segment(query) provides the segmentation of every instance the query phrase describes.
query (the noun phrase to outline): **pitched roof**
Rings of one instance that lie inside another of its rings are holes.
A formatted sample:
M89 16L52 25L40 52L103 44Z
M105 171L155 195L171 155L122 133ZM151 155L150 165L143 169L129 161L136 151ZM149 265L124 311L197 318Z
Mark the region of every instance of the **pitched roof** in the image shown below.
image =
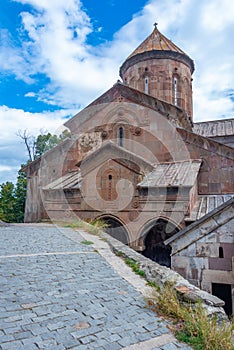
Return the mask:
M184 128L177 127L177 130L184 142L198 147L205 150L225 158L229 159L234 160L234 148L230 146L228 146L223 143L217 141L217 140L202 136Z
M204 122L196 123L194 123L194 129L193 127L194 132L202 136L208 137L223 136L229 136L234 135L234 118L232 119L216 120Z
M161 163L156 165L154 170L145 176L144 180L137 185L140 187L173 187L191 187L193 186L198 174L202 160L188 160L176 162L165 163Z
M197 200L192 211L191 212L190 217L185 220L187 221L194 221L198 220L204 216L228 201L229 200L233 198L234 198L234 194L218 194L214 195L200 195Z
M57 179L52 182L44 187L43 190L50 190L69 189L80 189L81 184L81 180L82 180L80 171L72 171Z
M88 155L83 159L79 165L81 170L82 176L83 176L97 167L97 165L102 164L110 159L116 160L121 159L123 160L122 164L126 166L125 162L131 162L139 166L140 170L145 169L143 170L150 171L153 169L153 165L146 160L125 148L119 146L111 141L107 141L103 143L101 147L96 150Z
M80 112L64 123L64 125L70 129L72 129L72 125L74 120L78 118L83 120L84 117L81 118L81 114L84 115L87 109L90 107L96 106L113 102L129 102L152 109L166 116L172 123L176 123L181 125L181 127L191 130L193 124L190 117L179 107L164 101L160 100L141 91L133 88L118 81L116 84L104 93L91 103L84 109Z
M208 234L224 224L228 222L233 219L234 201L234 197L227 201L207 214L176 234L163 242L167 245L175 242L179 239L181 243L180 249L175 243L175 247L173 248L172 255L183 249L187 247L191 244L195 242L200 238ZM191 234L199 227L201 227L198 234L193 238ZM229 211L229 215L223 215L223 213ZM212 224L210 221L208 226L207 222L212 220Z

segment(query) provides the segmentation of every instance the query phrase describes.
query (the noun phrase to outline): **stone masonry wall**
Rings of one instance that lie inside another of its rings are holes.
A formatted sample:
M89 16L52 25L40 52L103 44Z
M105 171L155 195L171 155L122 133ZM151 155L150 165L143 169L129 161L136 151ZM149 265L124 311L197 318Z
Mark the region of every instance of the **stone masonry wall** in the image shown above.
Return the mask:
M228 319L222 307L224 304L224 302L218 298L192 285L180 275L176 272L166 267L162 266L143 256L114 238L107 234L102 231L101 237L107 240L112 250L116 253L120 255L124 258L129 258L133 260L137 263L139 263L139 268L145 272L146 279L153 282L157 284L161 287L168 283L172 285L185 301L188 301L193 303L201 299L202 305L209 315L216 315L220 321Z

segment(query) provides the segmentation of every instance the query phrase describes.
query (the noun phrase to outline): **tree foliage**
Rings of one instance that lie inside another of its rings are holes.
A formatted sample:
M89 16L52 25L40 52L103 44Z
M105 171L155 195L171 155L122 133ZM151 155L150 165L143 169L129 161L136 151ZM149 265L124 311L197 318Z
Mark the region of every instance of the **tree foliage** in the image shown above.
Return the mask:
M27 181L25 173L21 170L25 165L21 165L21 168L18 173L16 185L9 181L0 185L0 220L7 222L24 222L24 212L26 197L26 191ZM28 159L27 164L43 155L47 151L51 149L63 141L68 137L70 137L70 133L66 130L59 136L48 133L42 133L36 137L30 135L27 130L22 131L18 131L17 135L24 141L27 151L28 155Z
M45 134L41 134L36 138L35 145L34 159L36 159L38 158L47 151L53 148L60 143L70 136L70 134L66 129L63 133L58 136L50 133Z
M14 184L11 182L7 181L7 182L0 185L0 220L7 222L13 222L15 217L14 214Z
M0 220L7 222L24 222L24 213L26 194L26 176L21 170L24 165L22 165L18 173L17 181L16 185L9 181L0 185Z
M17 181L16 185L14 189L14 208L15 222L23 222L24 220L24 213L26 197L26 193L27 181L25 173L21 171L21 168L18 173Z
M67 138L70 137L70 133L68 130L64 130L59 136L50 133L46 133L42 131L41 132L37 137L33 136L26 130L22 131L20 129L17 133L17 137L18 136L24 141L28 155L29 161L30 162L38 158L44 154L47 151L51 149L63 141Z

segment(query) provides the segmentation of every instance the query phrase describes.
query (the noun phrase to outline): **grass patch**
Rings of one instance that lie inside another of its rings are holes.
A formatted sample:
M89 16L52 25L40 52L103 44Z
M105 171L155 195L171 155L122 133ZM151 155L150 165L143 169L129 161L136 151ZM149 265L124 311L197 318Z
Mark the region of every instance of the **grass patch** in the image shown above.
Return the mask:
M133 271L137 274L142 277L145 277L145 273L144 271L140 269L140 267L139 263L138 263L132 259L128 258L127 259L126 257L125 262L129 267L131 267Z
M176 291L168 284L158 293L153 294L152 297L147 300L149 306L155 310L158 314L169 317L175 325L172 329L174 332L177 339L186 343L193 347L196 350L234 350L233 340L232 335L233 337L234 324L223 323L221 326L217 324L217 317L209 317L203 308L200 302L193 304L186 304L182 301L180 299Z
M156 289L156 291L160 292L158 291L160 291L160 287L156 282L147 280L147 285Z
M77 229L82 229L90 233L95 235L99 235L107 226L108 228L108 224L102 220L93 220L89 222L88 222L81 220L80 220L75 221L75 222L67 224L66 227Z
M87 245L91 245L95 243L94 242L86 240L82 240L84 241L81 241L81 244Z
M118 251L114 254L116 254L116 256L121 257L123 257L124 253L122 251Z
M105 238L100 238L103 242L107 242L109 241Z

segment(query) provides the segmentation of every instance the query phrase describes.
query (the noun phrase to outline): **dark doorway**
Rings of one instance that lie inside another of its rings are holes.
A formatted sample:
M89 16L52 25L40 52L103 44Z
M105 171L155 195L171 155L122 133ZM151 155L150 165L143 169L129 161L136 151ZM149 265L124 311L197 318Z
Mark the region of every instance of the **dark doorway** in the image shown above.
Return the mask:
M212 294L223 300L225 303L224 309L227 315L230 316L233 314L232 309L232 293L231 286L230 284L226 284L212 283Z
M163 242L167 239L172 236L180 230L174 226L174 225L163 219L158 219L153 226L149 231L145 239L145 250L141 253L145 256L158 263L163 266L171 267L171 246L166 246Z
M107 229L106 227L105 230L105 231L113 237L125 244L128 244L129 242L128 234L126 230L122 224L117 220L113 218L109 217L103 217L102 220L106 222L108 225Z

